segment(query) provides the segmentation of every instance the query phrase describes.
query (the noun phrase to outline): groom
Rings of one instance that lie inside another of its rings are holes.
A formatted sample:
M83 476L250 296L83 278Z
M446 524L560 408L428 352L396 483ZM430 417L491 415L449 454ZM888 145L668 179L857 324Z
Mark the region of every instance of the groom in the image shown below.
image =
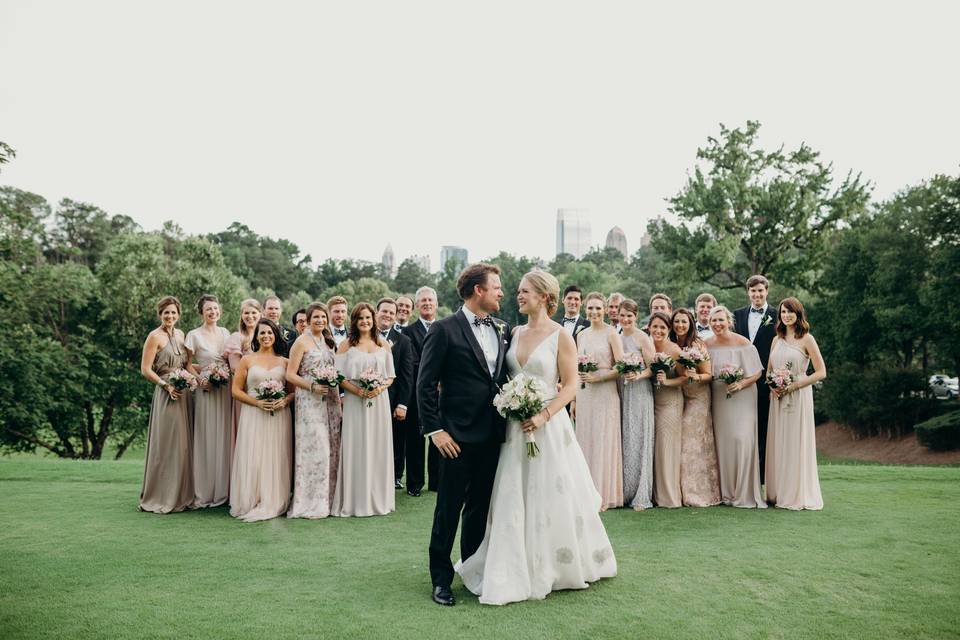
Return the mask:
M420 362L417 391L421 430L440 450L439 483L429 550L429 560L434 602L449 606L456 604L451 589L454 571L450 558L462 510L461 558L466 559L476 551L483 538L500 447L505 438L505 421L494 409L493 398L507 378L504 360L511 334L507 324L489 316L499 310L499 301L503 298L499 267L479 262L469 266L460 274L457 285L458 295L465 302L458 312L434 323L426 335Z

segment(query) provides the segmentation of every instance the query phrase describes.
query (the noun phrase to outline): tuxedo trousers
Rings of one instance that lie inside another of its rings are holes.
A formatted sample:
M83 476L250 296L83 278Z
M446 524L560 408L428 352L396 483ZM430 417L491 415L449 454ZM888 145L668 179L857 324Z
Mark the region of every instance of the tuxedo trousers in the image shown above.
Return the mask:
M437 497L429 549L429 563L432 585L450 587L454 573L451 555L462 511L462 525L460 539L460 556L464 561L476 552L484 537L488 512L501 446L500 442L458 443L461 453L455 458L440 457Z
M393 435L395 478L399 481L406 470L406 486L408 491L421 490L424 484L425 446L425 439L421 434L415 415L412 420L409 412L406 420L400 421L393 419Z
M758 413L757 418L757 430L760 484L765 485L765 472L766 448L770 400L770 390L764 379L766 368L762 377L757 383L757 409Z

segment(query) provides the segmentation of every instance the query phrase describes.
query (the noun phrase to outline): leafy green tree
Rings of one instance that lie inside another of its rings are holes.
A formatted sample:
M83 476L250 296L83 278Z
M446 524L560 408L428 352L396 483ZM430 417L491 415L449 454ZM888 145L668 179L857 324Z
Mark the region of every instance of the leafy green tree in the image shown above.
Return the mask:
M16 155L16 151L12 148L6 143L0 140L0 165L6 164L10 162Z
M273 290L283 299L299 290L307 290L313 282L313 273L310 256L301 256L299 246L287 240L260 236L243 224L234 221L225 231L208 236L221 250L231 271L246 280L252 288L268 288Z
M325 291L321 297L325 301L335 295L343 295L348 301L351 311L356 303L365 302L375 305L378 300L383 297L394 296L385 282L375 278L363 277L356 280L343 281Z
M434 275L423 269L414 260L407 258L398 267L396 276L394 279L393 288L401 294L412 295L422 286L428 286L436 288L436 279Z

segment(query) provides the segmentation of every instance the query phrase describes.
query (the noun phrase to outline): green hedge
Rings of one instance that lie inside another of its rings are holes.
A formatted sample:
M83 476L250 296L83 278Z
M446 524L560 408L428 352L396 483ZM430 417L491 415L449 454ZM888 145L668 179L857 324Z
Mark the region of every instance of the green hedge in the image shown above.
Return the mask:
M960 448L960 411L953 412L938 416L916 425L915 430L918 441L929 449L941 451Z

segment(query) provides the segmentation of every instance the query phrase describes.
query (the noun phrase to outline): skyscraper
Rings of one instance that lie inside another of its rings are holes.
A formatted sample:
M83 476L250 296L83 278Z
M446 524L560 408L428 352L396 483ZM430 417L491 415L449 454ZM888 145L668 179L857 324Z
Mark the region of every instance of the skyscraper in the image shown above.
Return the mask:
M388 243L383 253L381 262L385 276L393 277L395 274L395 256L391 245Z
M426 272L430 272L430 259L429 255L418 255L414 254L416 255L411 255L409 259L415 263L419 267Z
M590 250L591 242L591 227L588 219L589 211L585 209L558 209L556 225L556 251L557 255L564 253L570 254L579 259Z
M465 248L457 246L442 246L441 251L441 262L440 266L441 270L445 269L449 259L453 258L456 261L457 265L456 271L458 272L464 268L465 268L468 263L468 252Z
M627 244L625 234L621 228L615 225L608 233L606 237L605 246L607 248L613 248L619 251L626 259L628 255L627 248Z

